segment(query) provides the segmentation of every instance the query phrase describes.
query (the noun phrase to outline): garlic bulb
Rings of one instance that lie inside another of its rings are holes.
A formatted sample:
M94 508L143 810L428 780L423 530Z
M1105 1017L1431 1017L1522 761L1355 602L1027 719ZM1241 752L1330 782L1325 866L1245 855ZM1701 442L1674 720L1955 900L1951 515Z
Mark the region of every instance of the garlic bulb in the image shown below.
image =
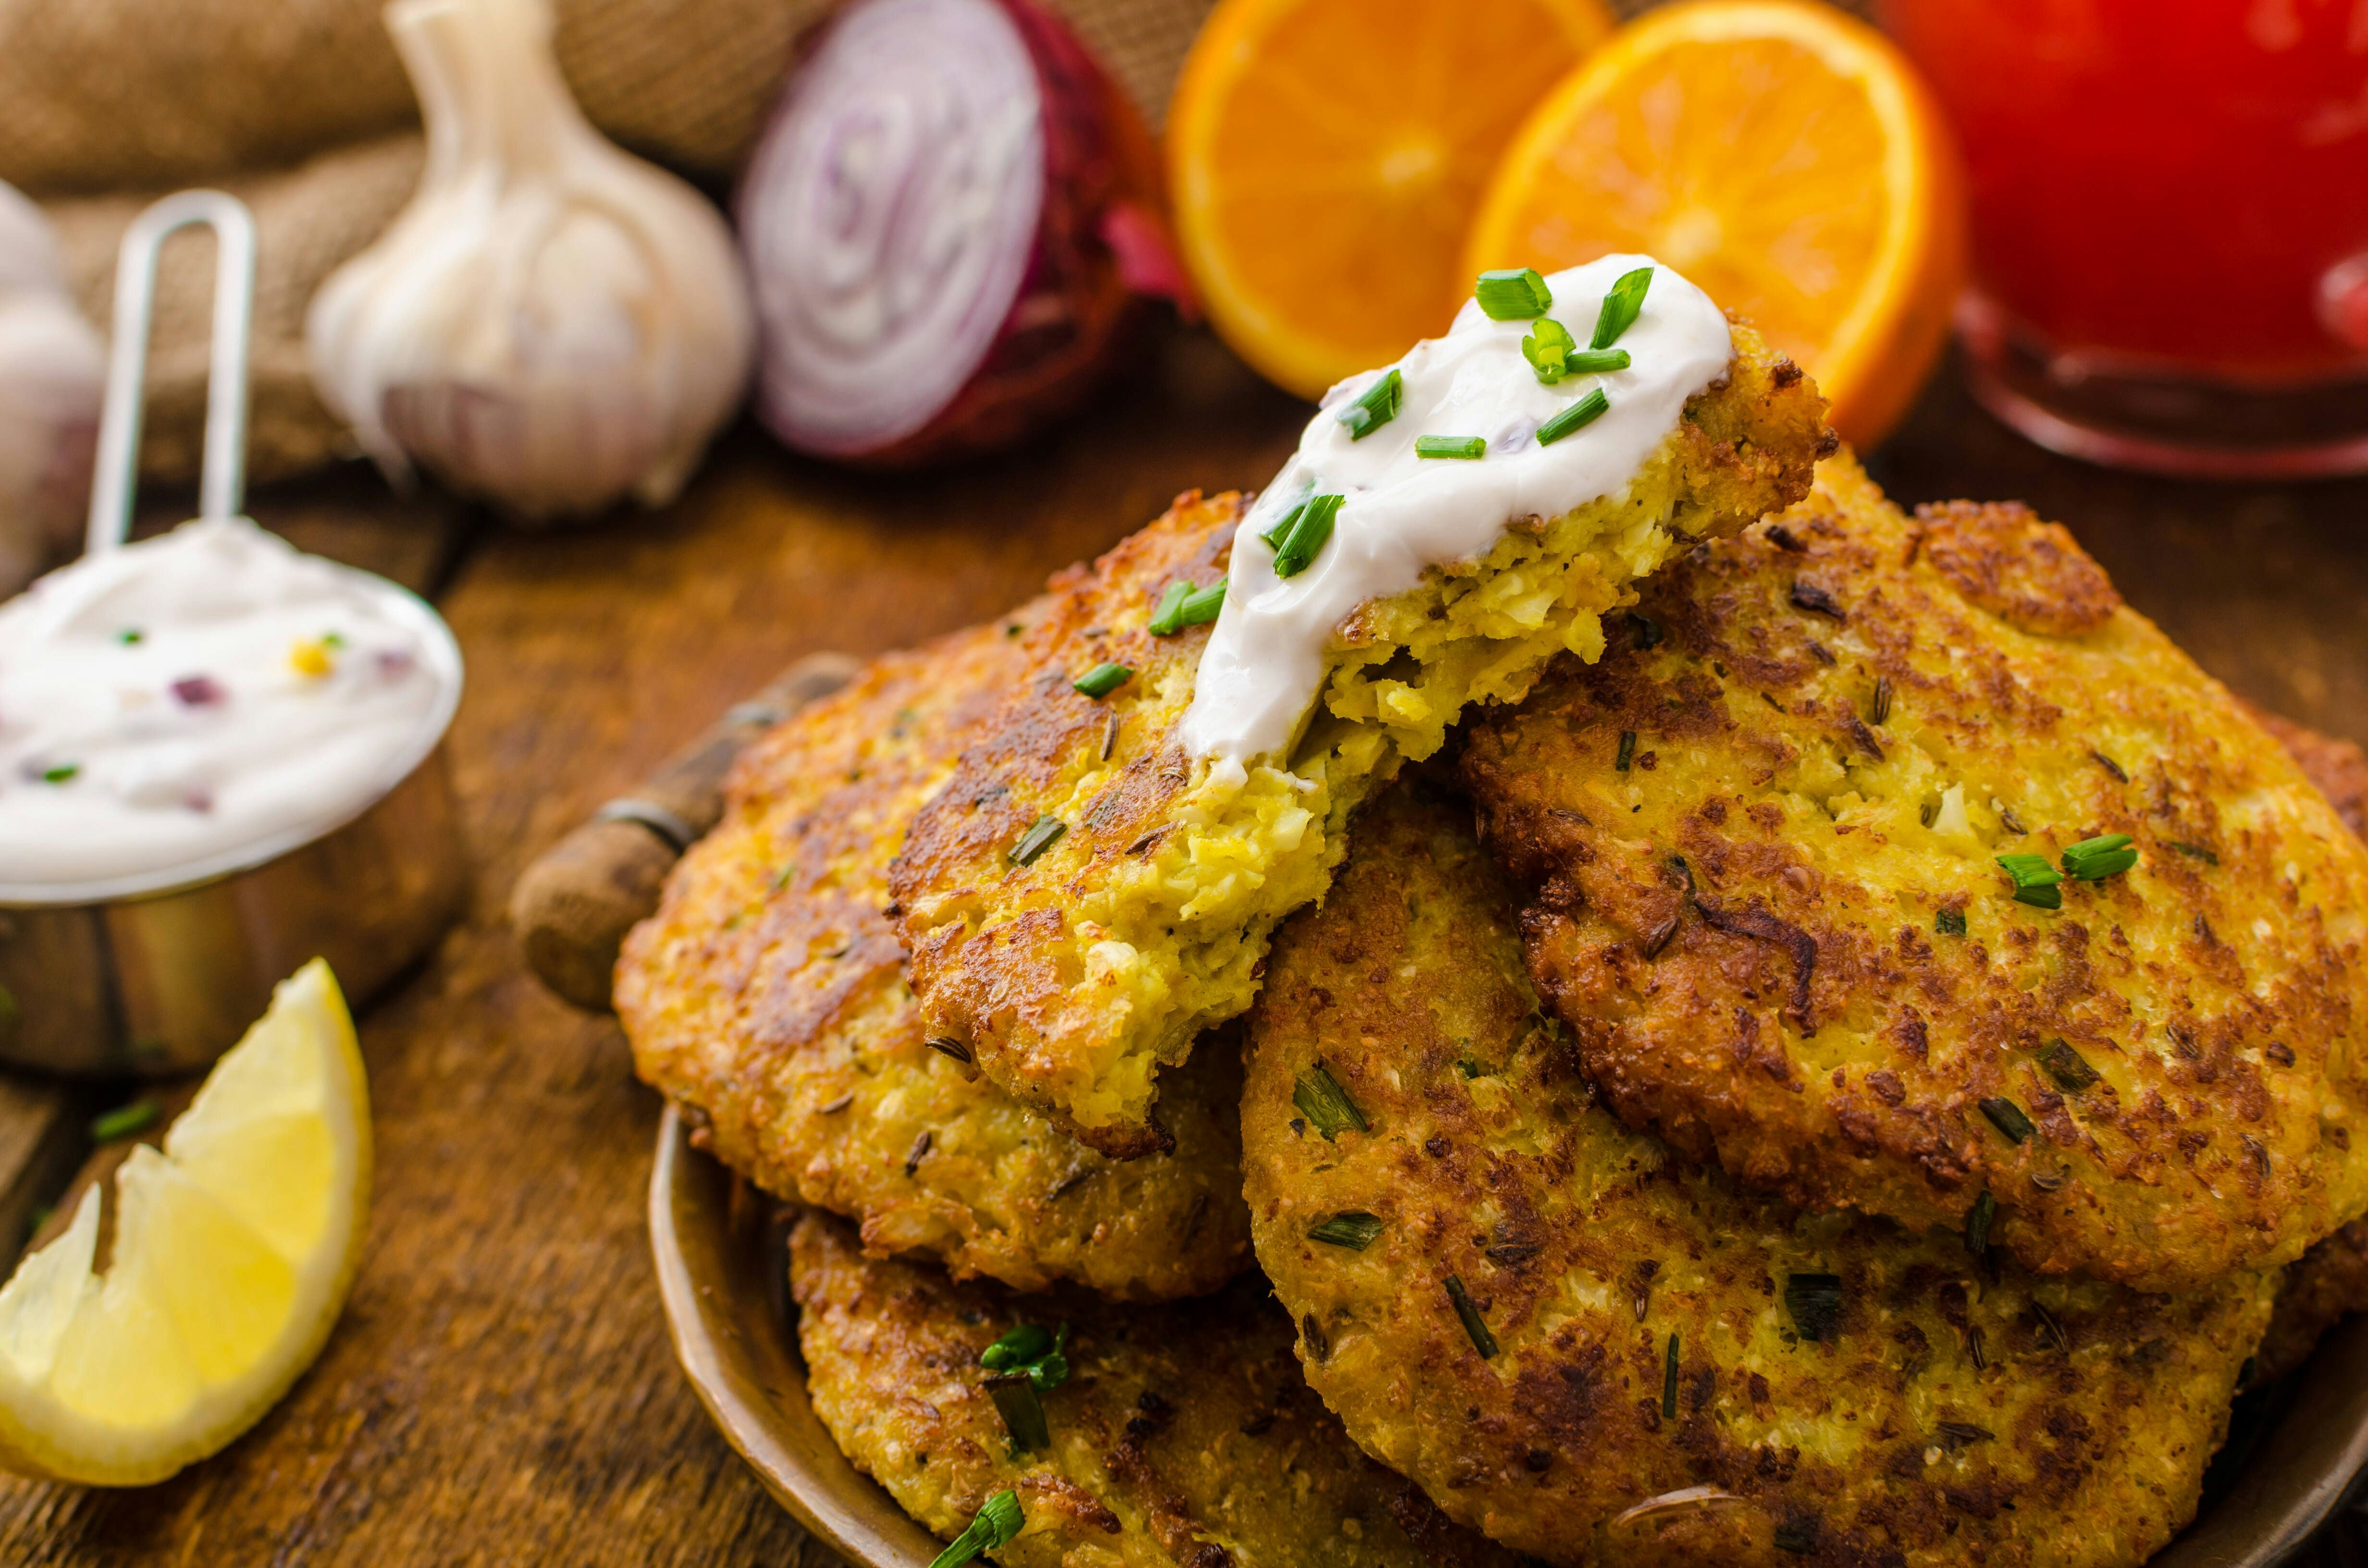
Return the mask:
M53 233L40 210L11 187L0 182L0 597L12 594L70 551L83 527L105 378L105 351L97 333L77 310L66 289Z
M395 0L385 17L421 101L429 141L427 165L412 202L373 246L330 276L310 306L306 338L316 388L392 478L402 483L415 461L451 484L534 518L594 512L629 494L654 506L673 498L742 394L753 358L753 315L734 246L719 211L684 182L618 150L591 128L569 95L554 61L548 0Z

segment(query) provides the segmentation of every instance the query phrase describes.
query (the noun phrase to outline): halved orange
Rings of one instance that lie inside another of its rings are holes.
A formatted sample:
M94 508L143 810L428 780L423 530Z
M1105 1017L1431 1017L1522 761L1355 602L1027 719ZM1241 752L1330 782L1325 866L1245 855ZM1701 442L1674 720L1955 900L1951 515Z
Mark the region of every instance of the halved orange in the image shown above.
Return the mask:
M1648 253L1683 274L1808 369L1832 403L1831 424L1857 446L1874 445L1907 410L1944 343L1964 267L1964 189L1952 142L1928 91L1897 49L1868 26L1809 0L1694 0L1655 12L1622 32L1547 94L1512 141L1490 184L1458 270L1465 279L1486 267L1531 266L1546 272L1623 250Z
M1283 387L1312 399L1340 378L1391 360L1448 325L1464 238L1491 170L1528 108L1611 29L1602 0L1220 0L1190 51L1170 108L1167 139L1180 248L1219 334L1253 367Z

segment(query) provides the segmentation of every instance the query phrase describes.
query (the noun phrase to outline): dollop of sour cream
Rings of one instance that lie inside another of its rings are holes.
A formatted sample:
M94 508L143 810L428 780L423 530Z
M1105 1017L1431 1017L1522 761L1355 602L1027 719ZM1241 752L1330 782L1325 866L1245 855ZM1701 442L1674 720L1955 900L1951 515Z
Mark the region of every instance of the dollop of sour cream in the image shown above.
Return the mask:
M0 608L0 903L86 902L176 886L254 863L343 824L399 782L436 744L456 707L461 682L460 656L443 622L418 599L377 576L304 554L244 518L193 521L163 536L82 560L51 574Z
M1415 588L1427 567L1485 556L1513 521L1554 517L1623 490L1675 426L1687 402L1727 372L1734 348L1724 312L1697 287L1646 256L1615 255L1546 277L1554 301L1545 312L1585 347L1606 294L1621 277L1641 267L1654 269L1640 313L1615 345L1631 356L1628 369L1543 383L1520 348L1534 322L1491 319L1469 301L1444 337L1421 342L1395 365L1350 378L1330 391L1294 453L1242 521L1232 549L1226 599L1203 653L1180 737L1189 754L1244 764L1288 748L1316 698L1325 674L1325 649L1337 626L1364 603ZM1276 551L1260 538L1308 495L1343 494L1331 537L1308 568L1286 579L1275 574ZM1403 378L1400 412L1359 440L1338 415L1394 369ZM1540 426L1600 388L1610 407L1592 422L1547 446L1536 440ZM1424 435L1486 438L1480 460L1419 458L1415 442Z

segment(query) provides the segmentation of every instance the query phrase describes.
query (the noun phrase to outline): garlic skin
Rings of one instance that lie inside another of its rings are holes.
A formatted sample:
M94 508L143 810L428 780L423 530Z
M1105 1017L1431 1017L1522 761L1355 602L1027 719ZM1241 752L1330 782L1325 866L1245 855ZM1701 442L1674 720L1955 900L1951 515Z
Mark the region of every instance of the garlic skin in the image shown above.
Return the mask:
M736 251L720 212L685 182L619 150L593 130L568 93L552 53L548 0L394 0L385 19L421 100L429 153L417 194L378 242L327 278L307 312L307 347L317 391L394 483L406 483L415 462L456 489L487 498L530 520L595 513L629 494L653 507L674 498L745 391L754 354L753 313Z
M0 182L0 598L14 594L42 571L70 554L84 528L105 378L105 350L99 335L77 310L67 290L53 233L40 210L13 187Z

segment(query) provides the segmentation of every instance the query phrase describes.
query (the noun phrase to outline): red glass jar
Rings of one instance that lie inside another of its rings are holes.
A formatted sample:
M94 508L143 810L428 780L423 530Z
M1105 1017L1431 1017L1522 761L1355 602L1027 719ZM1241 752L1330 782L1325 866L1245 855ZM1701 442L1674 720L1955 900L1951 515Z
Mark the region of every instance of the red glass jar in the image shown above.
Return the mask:
M2368 5L2355 0L1886 0L1885 21L1929 77L1958 131L1970 171L1975 279L1959 313L1977 392L1993 409L2044 444L2101 460L2189 474L2264 475L2368 471Z

